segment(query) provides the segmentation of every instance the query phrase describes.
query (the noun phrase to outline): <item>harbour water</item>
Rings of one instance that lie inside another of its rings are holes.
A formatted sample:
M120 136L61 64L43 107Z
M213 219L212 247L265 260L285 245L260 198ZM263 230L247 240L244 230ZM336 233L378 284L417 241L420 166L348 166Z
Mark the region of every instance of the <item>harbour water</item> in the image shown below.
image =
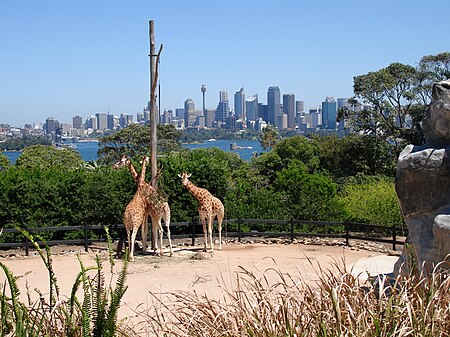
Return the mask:
M204 141L203 143L187 144L182 144L182 147L190 149L207 148L216 147L225 151L237 153L243 160L249 161L254 153L259 154L264 151L261 146L259 141L255 140L216 140L214 141ZM76 148L84 161L97 160L98 142L79 142L74 144ZM21 152L17 151L6 151L1 153L6 155L12 163L15 163ZM231 150L231 144L236 144L236 150Z

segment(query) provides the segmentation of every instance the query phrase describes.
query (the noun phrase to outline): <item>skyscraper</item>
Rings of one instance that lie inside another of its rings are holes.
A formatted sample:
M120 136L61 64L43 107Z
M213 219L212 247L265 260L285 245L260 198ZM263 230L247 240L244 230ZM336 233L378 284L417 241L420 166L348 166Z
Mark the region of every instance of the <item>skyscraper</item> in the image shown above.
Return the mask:
M216 121L223 123L225 123L226 120L228 116L230 109L229 110L228 92L225 90L219 92L219 101L218 106L216 112Z
M267 122L274 126L277 126L277 115L281 113L280 92L280 90L278 86L272 86L268 88L267 97L267 103L268 107L267 116Z
M105 113L96 113L97 123L97 129L100 130L105 130L108 128L107 123L107 114Z
M284 94L283 97L283 113L287 115L287 128L290 129L295 129L295 113L296 115L295 108L295 95L291 93L292 94Z
M184 113L185 127L187 128L194 125L196 121L197 116L197 112L195 109L195 104L193 100L191 99L187 99L184 104Z
M82 117L78 116L74 116L72 119L72 124L73 128L78 129L80 129L82 125Z
M326 97L326 99L322 104L322 128L325 129L334 130L336 129L336 125L337 111L336 102L333 97Z
M245 120L246 117L245 112L245 97L244 88L242 87L239 91L235 93L234 98L234 110L236 118L236 119L240 119Z
M246 99L245 104L246 116L247 120L255 121L259 118L258 111L258 95L256 94Z

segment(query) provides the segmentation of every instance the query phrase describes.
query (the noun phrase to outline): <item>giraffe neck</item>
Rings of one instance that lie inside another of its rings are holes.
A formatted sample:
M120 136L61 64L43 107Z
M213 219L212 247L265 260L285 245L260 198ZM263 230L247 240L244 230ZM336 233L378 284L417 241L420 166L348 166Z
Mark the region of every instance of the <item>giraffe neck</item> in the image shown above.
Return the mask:
M141 173L138 180L138 189L140 189L146 185L145 182L145 178L147 162L145 157L143 160L142 166Z
M186 186L190 193L199 201L201 201L201 196L205 194L204 193L205 189L201 188L200 188L196 186L192 183L189 180Z
M139 182L139 176L136 170L132 164L131 161L127 164L129 170L132 175L133 179L137 185Z

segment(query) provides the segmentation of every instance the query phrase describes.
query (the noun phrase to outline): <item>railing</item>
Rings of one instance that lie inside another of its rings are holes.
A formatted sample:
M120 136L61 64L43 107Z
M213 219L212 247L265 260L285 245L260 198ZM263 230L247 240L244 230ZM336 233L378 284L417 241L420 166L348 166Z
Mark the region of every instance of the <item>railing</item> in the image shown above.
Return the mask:
M243 237L253 236L268 237L273 237L288 236L292 242L295 238L302 237L324 237L345 239L346 246L350 246L350 240L355 239L392 244L392 249L395 250L397 245L403 245L404 241L398 241L397 236L400 232L402 236L407 236L406 229L394 226L388 227L386 226L338 221L334 222L326 221L288 220L258 219L229 219L223 221L222 236L237 237L238 242L241 242ZM45 242L50 246L61 244L83 245L87 252L90 243L100 242L105 241L105 237L101 234L95 239L89 238L91 232L96 231L102 233L105 227L109 227L112 239L119 239L119 247L122 247L123 243L126 239L126 236L123 223L105 226L97 225L27 228L23 226L20 228L30 233L79 231L83 231L83 239L61 240L49 240ZM196 230L196 227L201 226L201 222L172 222L169 227L177 227L184 226L191 227L190 234L173 235L173 238L191 238L192 247L194 246L196 238L203 236L203 230ZM284 229L283 231L274 232L260 231L242 231L242 225L263 224L281 225ZM318 226L341 227L340 233L331 233L303 232L299 231L300 225L305 226ZM13 242L0 243L0 248L14 248L21 247L25 249L27 255L28 255L31 244L26 237L20 234L19 236L21 240ZM19 229L13 228L4 228L2 233L20 233ZM228 231L228 224L237 224L237 231ZM217 224L217 220L213 223Z

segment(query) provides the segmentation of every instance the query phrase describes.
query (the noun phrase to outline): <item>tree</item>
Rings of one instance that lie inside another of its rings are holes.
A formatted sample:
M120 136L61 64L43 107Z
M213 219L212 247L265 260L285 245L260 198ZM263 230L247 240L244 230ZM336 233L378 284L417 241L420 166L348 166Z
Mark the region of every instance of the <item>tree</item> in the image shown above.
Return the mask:
M353 89L356 98L361 100L367 109L361 113L361 119L358 118L358 113L354 113L352 118L356 118L358 122L356 131L363 131L369 134L373 134L387 141L397 143L403 139L405 139L410 142L409 132L405 132L406 129L412 129L412 125L409 118L414 111L412 107L415 101L414 94L414 79L417 73L413 67L399 63L392 63L387 67L375 72L370 72L367 74L354 77L354 85Z
M0 171L5 170L9 168L11 164L8 158L8 157L3 154L0 153Z
M84 163L80 155L77 151L70 148L57 148L53 146L41 145L36 145L25 148L14 165L21 168L38 168L43 169L48 168L66 170L76 169L82 167Z
M122 155L126 155L132 157L141 157L149 153L150 149L150 130L148 125L134 124L112 134L102 137L99 142L99 149L98 153L99 161L106 164L110 164L116 161ZM179 131L172 125L165 125L159 124L157 128L158 134L158 151L163 152L178 151L181 147L179 140L178 140L181 136L181 131Z
M267 125L262 131L260 134L259 139L261 145L265 150L269 149L269 150L273 148L277 142L280 137L278 131L273 127L269 125Z

